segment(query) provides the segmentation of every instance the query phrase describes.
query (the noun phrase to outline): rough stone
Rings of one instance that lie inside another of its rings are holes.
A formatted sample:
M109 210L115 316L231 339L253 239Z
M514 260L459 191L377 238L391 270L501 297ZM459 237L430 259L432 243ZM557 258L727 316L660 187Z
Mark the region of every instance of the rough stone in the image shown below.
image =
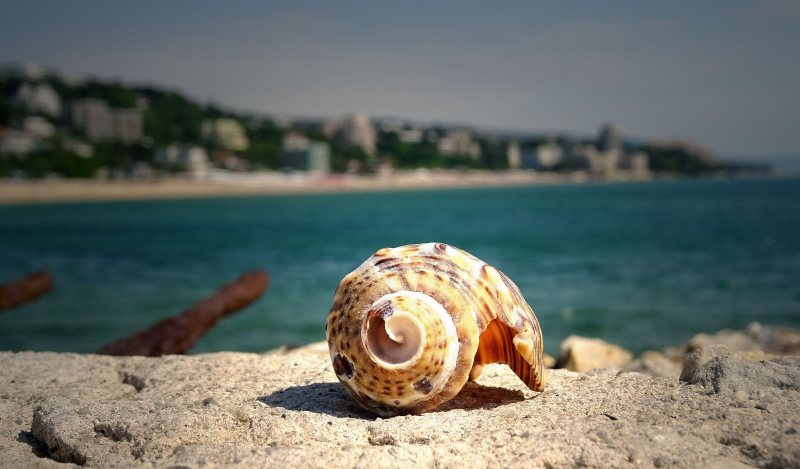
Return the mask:
M588 338L573 335L566 338L560 345L560 353L555 367L581 372L597 368L606 368L610 367L623 368L631 364L633 358L632 354L619 346L606 342L600 339Z
M731 394L739 401L742 397L742 393L749 395L772 388L800 391L800 367L766 360L756 361L746 360L731 356L727 347L723 345L710 345L695 352L687 358L685 366L680 376L680 380L688 383L701 385L716 393Z
M625 371L633 371L660 377L671 377L676 378L680 376L682 368L682 364L680 361L671 359L662 353L657 351L647 351L625 368Z
M47 353L0 353L0 462L7 467L207 467L528 467L733 467L737 465L787 467L800 465L800 393L795 386L773 385L794 379L798 362L746 362L770 370L748 401L725 393L708 393L707 388L670 379L601 369L582 374L566 370L547 370L548 385L544 393L530 392L506 366L488 365L477 382L470 382L455 399L435 411L422 415L379 419L359 409L336 380L325 345L318 345L263 354L222 353L154 358L133 358ZM721 359L724 372L738 369L723 361L737 358L716 354L697 367L697 374ZM740 376L754 377L748 367Z
M663 351L667 357L672 359L681 360L694 351L709 345L718 344L725 345L733 354L746 355L750 354L750 358L755 358L758 354L775 355L800 355L800 331L782 326L766 326L754 321L748 325L746 329L741 331L724 329L712 334L701 333L694 336L687 342L675 347L669 347Z

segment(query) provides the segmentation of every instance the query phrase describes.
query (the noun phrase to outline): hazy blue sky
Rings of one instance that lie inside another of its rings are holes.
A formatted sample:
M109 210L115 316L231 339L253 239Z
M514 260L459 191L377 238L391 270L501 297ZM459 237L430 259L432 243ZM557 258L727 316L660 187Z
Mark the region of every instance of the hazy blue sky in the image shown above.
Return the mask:
M615 121L627 135L643 138L684 138L696 140L726 155L800 153L800 1L560 2L404 2L128 1L26 1L0 3L0 61L31 61L73 73L119 78L131 82L150 82L184 90L191 95L241 109L297 115L329 116L355 110L427 121L440 120L533 131L561 130L592 134L603 121Z

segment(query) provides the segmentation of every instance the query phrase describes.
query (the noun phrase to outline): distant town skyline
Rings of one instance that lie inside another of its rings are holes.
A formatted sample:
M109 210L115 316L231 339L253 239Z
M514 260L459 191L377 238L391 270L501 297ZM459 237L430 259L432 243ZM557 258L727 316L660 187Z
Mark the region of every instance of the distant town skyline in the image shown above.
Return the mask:
M560 131L591 135L602 122L616 122L627 139L689 139L709 147L724 157L800 154L800 94L799 90L800 3L779 0L649 4L626 1L598 4L569 3L541 6L517 1L494 5L477 2L396 4L232 1L221 4L182 1L110 3L91 1L76 3L34 1L4 4L5 13L0 20L0 62L33 62L63 72L171 87L234 109L295 116L328 117L359 110L374 116L395 116L422 122L460 122L478 127L533 132Z

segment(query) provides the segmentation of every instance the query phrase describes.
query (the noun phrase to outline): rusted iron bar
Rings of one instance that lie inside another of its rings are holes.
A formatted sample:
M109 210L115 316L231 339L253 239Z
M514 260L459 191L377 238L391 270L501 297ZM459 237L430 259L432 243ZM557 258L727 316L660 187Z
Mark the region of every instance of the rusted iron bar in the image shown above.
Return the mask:
M210 329L222 318L247 306L257 300L266 289L269 282L269 277L266 271L247 272L233 282L224 286L210 297L194 305L180 314L161 320L149 328L108 344L97 350L99 354L126 356L134 355L145 356L156 356L185 353Z
M54 281L53 276L48 270L42 270L30 274L16 280L0 285L0 310L13 308L22 305L35 299L43 295L52 289Z

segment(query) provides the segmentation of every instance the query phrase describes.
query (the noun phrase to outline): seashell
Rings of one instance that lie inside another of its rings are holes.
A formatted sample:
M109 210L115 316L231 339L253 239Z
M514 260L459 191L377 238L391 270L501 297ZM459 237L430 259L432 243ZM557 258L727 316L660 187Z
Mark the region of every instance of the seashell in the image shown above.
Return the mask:
M501 272L466 252L442 243L427 243L381 249L341 280L334 296L334 302L327 319L326 334L334 372L353 398L364 408L382 416L426 412L453 398L469 379L477 379L484 364L506 363L531 390L540 391L544 389L543 342L539 322L514 283Z

